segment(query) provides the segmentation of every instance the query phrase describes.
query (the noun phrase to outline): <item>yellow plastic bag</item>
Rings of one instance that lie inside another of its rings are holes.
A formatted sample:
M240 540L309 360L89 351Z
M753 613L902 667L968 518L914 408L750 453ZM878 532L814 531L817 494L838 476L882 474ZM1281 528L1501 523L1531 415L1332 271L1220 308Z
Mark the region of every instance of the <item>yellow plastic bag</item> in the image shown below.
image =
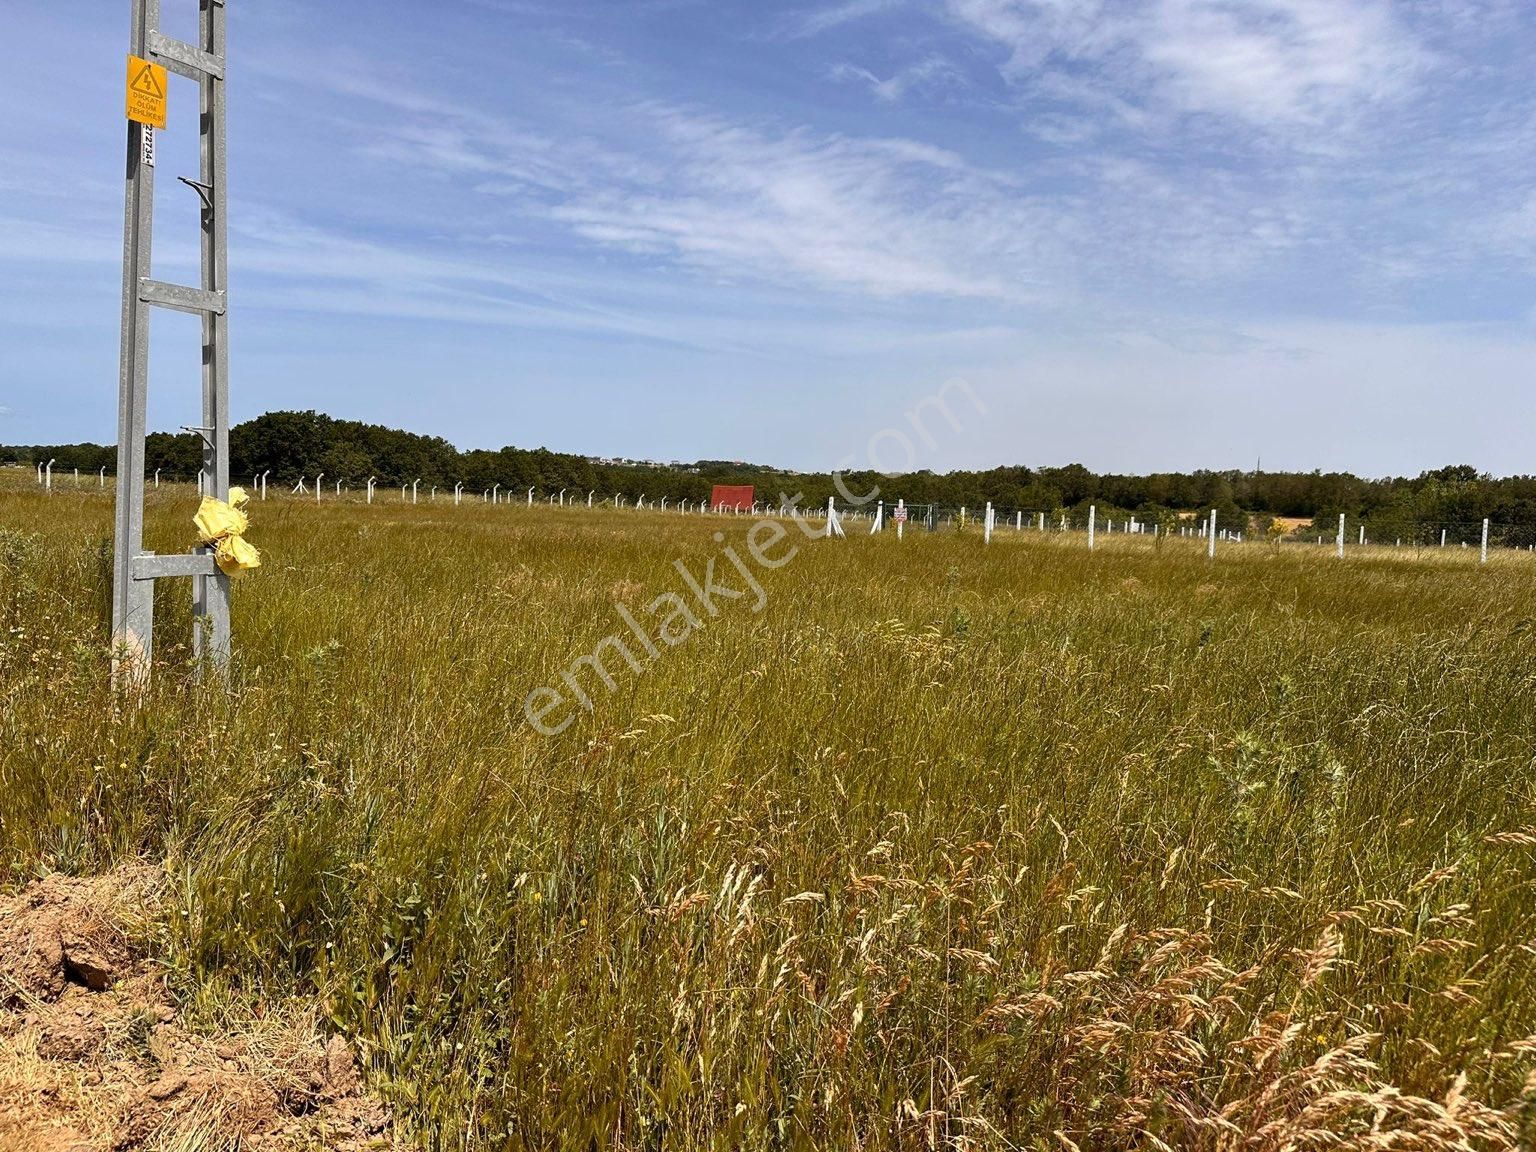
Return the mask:
M249 522L246 514L229 504L212 497L204 497L194 520L202 543L212 545L230 536L241 536L249 528Z
M215 559L221 570L232 577L241 572L261 567L261 560L259 551L239 536L230 536L218 542L215 548Z
M222 571L231 576L261 566L259 551L242 538L249 525L248 517L235 505L247 503L249 497L242 489L232 488L230 492L231 499L228 503L211 497L204 497L194 520L202 544L214 546L215 560Z

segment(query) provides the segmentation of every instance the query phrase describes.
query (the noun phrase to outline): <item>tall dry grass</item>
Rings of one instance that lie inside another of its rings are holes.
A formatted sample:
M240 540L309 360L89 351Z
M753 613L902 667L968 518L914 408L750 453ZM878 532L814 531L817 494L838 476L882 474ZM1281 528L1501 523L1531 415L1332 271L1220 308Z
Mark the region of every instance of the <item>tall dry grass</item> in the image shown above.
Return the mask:
M1208 563L1194 542L1111 539L1090 556L1079 538L914 534L811 544L766 582L770 603L760 615L734 605L550 739L528 728L522 700L620 626L612 607L680 589L674 558L702 568L719 529L740 548L748 522L617 511L270 502L253 509L267 567L236 589L233 692L198 685L185 666L191 627L184 584L161 589L158 677L139 709L117 707L107 687L108 499L0 489L0 866L13 882L44 868L87 872L129 853L169 860L180 892L163 941L188 997L209 1018L291 996L320 996L334 1027L363 1039L372 1073L426 1145L442 1148L1516 1148L1536 1142L1536 764L1536 563L1438 556L1432 564L1250 544ZM180 552L190 543L191 494L163 489L150 509L151 548Z

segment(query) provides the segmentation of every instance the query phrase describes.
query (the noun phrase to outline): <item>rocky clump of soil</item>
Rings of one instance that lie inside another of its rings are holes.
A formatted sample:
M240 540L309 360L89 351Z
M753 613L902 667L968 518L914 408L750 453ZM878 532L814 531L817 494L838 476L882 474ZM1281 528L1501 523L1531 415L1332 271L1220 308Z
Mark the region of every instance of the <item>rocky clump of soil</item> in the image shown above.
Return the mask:
M135 866L87 880L51 875L0 901L0 1148L8 1152L115 1152L119 1150L204 1149L208 1152L393 1149L388 1114L361 1086L352 1048L343 1037L321 1038L312 1021L297 1013L210 1035L184 1027L155 965L131 945L133 926L148 922L164 882L159 870Z

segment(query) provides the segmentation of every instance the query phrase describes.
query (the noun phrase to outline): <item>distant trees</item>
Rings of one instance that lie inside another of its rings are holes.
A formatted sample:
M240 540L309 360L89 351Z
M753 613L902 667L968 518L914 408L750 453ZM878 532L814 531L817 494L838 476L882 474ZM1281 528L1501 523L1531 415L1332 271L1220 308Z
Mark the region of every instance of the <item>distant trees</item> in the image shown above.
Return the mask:
M56 459L55 471L78 468L82 473L95 472L105 466L110 473L115 467L116 457L115 447L86 443L79 444L0 447L0 463L46 464L49 459Z
M237 483L270 469L274 483L285 485L320 473L358 488L372 475L385 487L412 483L449 488L460 481L475 495L495 485L516 495L531 487L546 495L566 489L568 499L584 499L587 491L676 502L706 500L713 484L753 484L763 502L800 495L802 508L824 507L830 495L840 501L878 490L887 501L979 509L990 500L999 510L1045 513L1052 524L1065 515L1076 526L1086 523L1088 506L1097 505L1101 521L1136 519L1168 528L1200 520L1214 507L1220 527L1266 534L1277 517L1311 522L1299 531L1333 538L1340 512L1346 515L1352 539L1364 521L1371 539L1437 542L1443 528L1449 541L1474 540L1485 516L1493 520L1498 544L1536 545L1536 476L1494 479L1467 465L1448 466L1410 478L1367 480L1345 473L1279 473L1206 470L1145 475L1096 474L1079 464L1042 468L1007 466L976 472L914 472L892 480L869 470L842 475L796 473L739 462L708 461L677 467L637 463L601 463L583 456L514 447L460 451L446 440L306 411L277 411L239 425L231 431L232 474ZM83 472L115 467L115 448L91 444L0 447L0 462L33 464L55 458L55 470L78 468ZM146 440L147 470L190 481L201 467L202 444L194 433L153 433Z

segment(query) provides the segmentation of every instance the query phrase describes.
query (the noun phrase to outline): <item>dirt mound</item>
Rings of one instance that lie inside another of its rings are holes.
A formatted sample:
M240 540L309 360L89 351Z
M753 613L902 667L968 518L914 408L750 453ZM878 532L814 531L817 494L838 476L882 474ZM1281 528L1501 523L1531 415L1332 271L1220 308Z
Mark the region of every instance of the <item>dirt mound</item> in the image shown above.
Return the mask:
M11 1008L32 1001L58 1001L68 984L74 983L96 991L105 990L128 971L130 955L123 924L124 919L153 904L161 878L153 869L125 868L105 877L79 880L56 874L30 885L20 895L0 903L0 1007Z
M234 1030L209 1036L184 1027L155 965L131 945L136 926L149 922L165 881L157 870L137 866L86 880L53 875L0 902L0 1150L7 1152L109 1152L192 1148L209 1150L393 1149L386 1109L362 1092L352 1048L343 1037L321 1038L312 1018L296 1012L281 1020L254 1020Z

